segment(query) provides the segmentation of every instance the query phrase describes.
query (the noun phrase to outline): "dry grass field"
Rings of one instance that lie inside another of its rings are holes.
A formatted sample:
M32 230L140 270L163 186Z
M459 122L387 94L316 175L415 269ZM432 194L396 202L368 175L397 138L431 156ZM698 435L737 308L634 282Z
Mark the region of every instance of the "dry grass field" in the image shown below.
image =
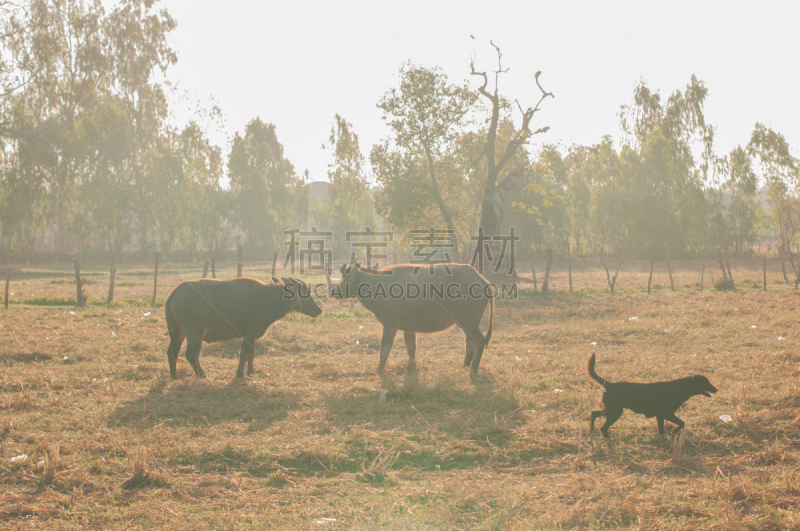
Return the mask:
M0 528L19 529L600 529L800 529L800 409L799 292L784 284L779 262L769 262L768 291L763 292L760 261L732 264L737 292L714 292L720 269L709 259L704 292L699 293L700 263L673 263L676 291L671 291L665 266L658 263L651 296L645 292L650 263L634 264L620 274L615 295L608 295L604 271L594 263L576 263L573 294L568 292L566 270L557 264L547 297L524 284L516 300L497 300L493 337L474 384L463 367L464 335L457 329L418 338L417 372L407 371L403 338L398 335L385 378L376 375L381 327L362 307L349 301L319 301L325 313L315 320L294 314L274 325L256 346L256 376L235 381L239 341L205 345L200 358L208 378L198 381L182 356L175 382L169 378L162 300L180 280L200 275L198 265L168 266L161 273L157 307L151 307L152 271L144 267L119 268L115 304L104 305L108 272L85 266L89 306L78 310L64 299L75 298L71 268L12 268L11 304L0 320ZM587 356L596 352L598 373L610 380L656 381L703 373L720 389L713 398L693 397L677 413L687 424L682 436L658 436L654 420L627 412L611 430L611 441L588 431L590 410L595 409L602 390L583 373ZM247 274L267 279L266 264L245 268ZM218 277L231 278L236 266L218 266ZM389 391L386 402L377 402L382 388Z

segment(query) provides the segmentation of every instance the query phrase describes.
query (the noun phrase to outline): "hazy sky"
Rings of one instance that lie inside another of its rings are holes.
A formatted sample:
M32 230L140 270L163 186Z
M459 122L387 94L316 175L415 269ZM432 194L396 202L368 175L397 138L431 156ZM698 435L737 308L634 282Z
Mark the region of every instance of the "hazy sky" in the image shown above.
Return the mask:
M373 144L389 133L375 105L388 87L396 85L398 68L405 60L428 67L440 66L453 83L468 78L471 54L477 57L478 66L489 70L497 64L489 39L501 47L509 73L501 77L501 95L531 105L539 98L533 75L540 69L542 85L557 97L545 103L534 126L550 125L550 132L537 137L538 142L594 144L607 134L619 139L619 106L632 100L632 88L641 79L665 96L678 88L682 90L694 72L709 88L705 115L717 128L716 150L721 154L747 142L757 120L785 135L796 155L800 146L800 74L798 70L800 3L786 1L764 2L721 1L695 2L639 1L623 2L534 2L422 0L399 2L286 2L231 0L166 0L161 2L179 23L168 39L180 59L167 75L177 88L205 105L213 96L225 114L224 130L213 138L227 151L227 140L254 117L276 124L278 136L299 173L308 168L312 180L326 180L330 155L322 150L336 112L352 123L360 138L362 151L367 157ZM179 122L187 119L190 111L174 99Z

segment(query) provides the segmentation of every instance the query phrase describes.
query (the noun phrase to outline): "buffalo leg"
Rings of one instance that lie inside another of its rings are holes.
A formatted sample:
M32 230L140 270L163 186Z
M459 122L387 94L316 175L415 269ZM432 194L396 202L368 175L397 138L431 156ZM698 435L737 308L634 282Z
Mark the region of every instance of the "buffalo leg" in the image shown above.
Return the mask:
M202 340L188 340L185 352L186 359L193 368L197 376L201 378L205 378L205 375L200 365L199 356L202 344Z
M474 353L474 349L473 342L467 336L466 341L466 353L463 365L466 367L470 367L473 357Z
M248 361L248 368L247 375L250 376L254 374L255 374L254 365L253 367L254 359L254 353L255 351L254 346L255 340L251 341L251 347L249 356Z
M405 344L407 349L409 360L409 368L413 370L416 368L416 361L415 357L416 347L416 333L413 331L404 331L404 336Z
M473 353L471 357L471 372L473 376L477 374L482 355L485 345L485 339L477 324L473 326L466 326L462 328L467 338L467 342L472 344Z
M387 327L384 327L381 344L380 359L378 370L378 374L383 374L385 369L386 362L390 353L397 331L397 329L391 329Z
M177 376L177 372L176 368L180 350L185 337L183 332L179 332L174 338L171 334L171 340L167 352L171 378L176 380Z
M244 368L246 363L250 363L248 374L252 374L252 358L254 351L254 346L253 342L246 338L244 338L241 345L239 365L237 370L236 377L239 378L244 378Z

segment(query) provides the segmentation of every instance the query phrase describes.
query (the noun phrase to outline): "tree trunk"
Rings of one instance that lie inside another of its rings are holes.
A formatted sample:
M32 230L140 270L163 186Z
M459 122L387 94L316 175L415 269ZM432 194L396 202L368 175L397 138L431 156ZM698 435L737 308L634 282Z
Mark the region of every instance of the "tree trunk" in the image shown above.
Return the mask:
M550 268L553 256L552 249L547 249L547 261L544 280L542 284L542 293L546 295L548 291L549 287L549 282Z
M719 264L721 268L723 277L723 290L731 289L735 290L733 280L728 277L723 260L722 251L718 251L718 258Z
M456 251L459 249L458 242L458 238L453 220L443 199L439 190L438 183L436 178L434 162L429 146L425 145L425 150L428 162L429 176L435 201L444 219L448 229L452 235Z
M485 151L487 162L487 179L484 187L484 191L481 209L481 215L480 226L484 227L484 234L492 235L496 234L499 227L499 218L497 214L497 207L495 194L496 188L497 171L495 155L495 151L498 123L499 125L499 99L497 95L491 96L485 93L492 103L492 114L486 142Z
M571 251L568 245L568 262L569 288L570 292L573 292L572 271L571 262Z
M788 283L788 278L786 272L784 254L782 248L779 247L780 258L781 258L782 271L785 283L789 284Z
M59 188L57 191L57 225L56 248L56 252L57 256L62 257L66 251L66 218L63 193L65 180L64 176L59 176Z
M152 301L152 306L155 306L156 302L157 286L158 275L158 271L159 253L157 252L154 254L156 255L155 266L154 281L154 285Z
M700 287L700 291L702 294L703 289L704 279L704 275L706 263L707 255L707 241L704 247L704 254L701 273Z
M76 304L78 308L83 307L85 303L87 298L85 294L84 282L82 280L80 276L80 260L78 259L73 260L76 280Z
M668 251L666 254L666 258L668 269L669 277L670 281L671 291L675 291L673 278L669 256L669 255Z
M147 243L147 234L148 232L144 223L139 223L139 233L138 237L140 250L139 248L140 256L144 259L147 255L148 246Z
M115 281L116 267L115 269L114 264L112 260L110 272L109 287L107 301L107 303L111 303L113 300Z

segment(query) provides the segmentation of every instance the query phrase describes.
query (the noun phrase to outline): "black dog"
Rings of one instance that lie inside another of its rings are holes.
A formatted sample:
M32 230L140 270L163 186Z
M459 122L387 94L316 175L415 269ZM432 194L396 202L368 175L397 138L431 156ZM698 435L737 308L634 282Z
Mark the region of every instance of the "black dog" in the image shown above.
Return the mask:
M625 407L635 413L642 414L648 418L657 417L659 434L665 434L664 423L666 419L678 426L676 433L686 424L681 420L673 414L690 397L701 394L709 397L718 391L705 376L699 375L663 382L645 384L625 382L611 383L595 374L595 354L593 353L588 360L586 369L589 376L605 388L602 398L604 410L591 412L590 430L594 430L594 422L597 417L606 416L606 422L601 428L604 437L609 439L608 430L621 416Z

